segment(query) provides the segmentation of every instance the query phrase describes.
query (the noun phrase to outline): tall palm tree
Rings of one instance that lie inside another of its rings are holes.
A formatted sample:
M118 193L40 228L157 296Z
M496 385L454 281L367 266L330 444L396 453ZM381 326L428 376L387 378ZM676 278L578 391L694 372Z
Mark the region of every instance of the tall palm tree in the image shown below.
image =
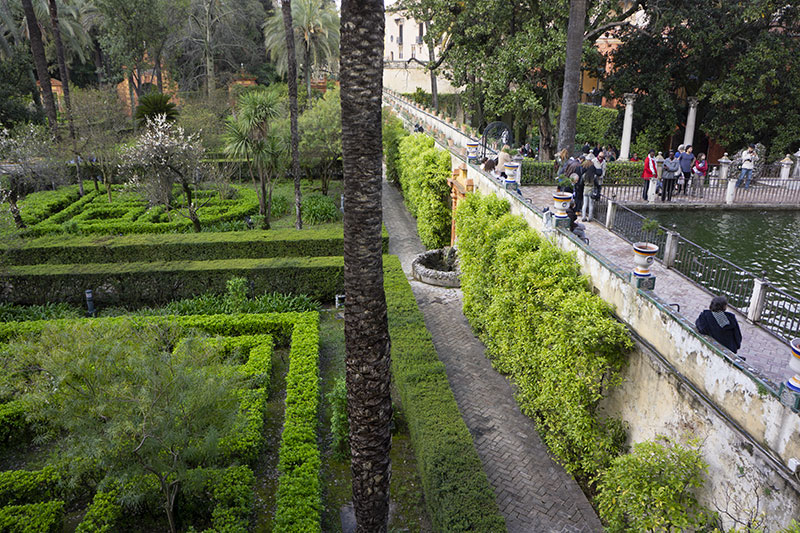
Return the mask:
M36 69L37 77L41 88L46 116L54 137L58 139L57 116L54 97L52 92L51 81L47 66L47 61L38 20L35 13L31 0L21 0L24 13L27 24L31 49Z
M586 13L586 0L570 0L570 9L567 36L564 83L562 98L562 105L559 123L558 150L566 149L570 152L573 152L576 132L577 108L579 98L580 72Z
M391 444L390 422L392 410L390 394L390 345L383 280L381 237L382 208L381 203L382 151L381 114L384 20L383 0L344 0L342 4L341 93L342 115L342 140L344 175L344 246L346 309L345 318L347 401L350 429L353 481L353 494L358 533L382 533L387 530L390 468L389 452Z
M238 115L229 117L226 126L226 132L224 136L225 153L231 157L247 160L251 177L257 174L259 178L259 202L260 212L264 217L263 228L269 230L272 204L272 193L274 181L285 169L286 161L286 146L274 125L275 120L284 115L283 103L276 90L257 90L244 93L238 99Z
M292 0L291 5L291 14L295 37L295 47L302 52L302 66L307 95L311 99L311 73L313 69L335 63L339 46L339 18L333 3L327 0ZM288 54L282 13L276 13L264 24L265 44L266 49L276 63L276 70L282 75L288 72Z
M295 193L296 229L302 229L302 200L300 186L299 147L297 76L297 65L293 29L291 0L282 0L282 15L287 53L287 72L290 113L291 151L291 172L293 177Z

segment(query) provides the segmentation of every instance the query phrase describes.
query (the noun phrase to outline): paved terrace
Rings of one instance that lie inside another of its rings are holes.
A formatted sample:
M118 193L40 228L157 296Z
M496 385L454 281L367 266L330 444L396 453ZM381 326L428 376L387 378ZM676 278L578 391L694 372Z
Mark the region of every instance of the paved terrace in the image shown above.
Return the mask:
M745 360L742 364L752 372L765 378L777 386L793 374L788 365L788 347L781 341L760 327L747 322L746 317L734 309L728 309L736 314L743 336L742 346L737 355ZM651 270L656 276L655 294L667 302L680 304L680 314L693 323L702 310L707 309L713 295L687 279L674 270L664 268L660 262L655 262ZM620 267L629 271L634 269L633 255L631 244L616 234L608 230L600 223L594 221L589 223L584 222L591 247ZM523 195L532 205L542 211L546 206L552 209L552 197L553 187L545 186L523 186Z

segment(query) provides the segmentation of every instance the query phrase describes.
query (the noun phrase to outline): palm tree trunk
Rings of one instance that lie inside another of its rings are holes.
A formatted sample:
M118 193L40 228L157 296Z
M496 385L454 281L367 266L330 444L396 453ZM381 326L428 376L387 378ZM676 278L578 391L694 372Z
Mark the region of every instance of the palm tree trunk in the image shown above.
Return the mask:
M287 48L287 71L290 112L291 146L291 172L294 183L296 219L295 224L296 229L302 229L302 197L300 188L299 143L298 118L297 75L297 67L294 34L291 7L291 0L283 0L281 5Z
M304 50L304 77L307 94L306 109L310 108L312 99L311 84L310 46L310 43L306 43Z
M392 410L390 394L390 345L383 280L381 241L382 206L381 200L382 151L381 114L384 20L383 0L344 0L342 4L341 31L341 75L342 137L344 176L344 247L346 308L345 317L347 399L353 476L353 495L358 533L382 533L387 530L389 495L391 434L390 423Z
M586 0L570 0L570 9L567 38L564 81L561 112L559 122L558 150L565 149L572 153L574 147L576 130L577 108L579 97L580 71L586 12Z
M77 147L77 141L72 112L70 93L70 80L69 71L66 64L63 43L61 39L56 0L49 0L49 10L56 50L57 60L62 81L62 86L64 95L64 99L73 154L76 162L76 173L79 186L79 193L81 197L85 195L81 170L80 158Z
M40 29L31 0L22 0L22 4L29 32L30 44L38 79L41 89L43 97L45 111L49 125L53 132L54 137L58 140L57 116L51 83L51 79L48 71L47 62Z

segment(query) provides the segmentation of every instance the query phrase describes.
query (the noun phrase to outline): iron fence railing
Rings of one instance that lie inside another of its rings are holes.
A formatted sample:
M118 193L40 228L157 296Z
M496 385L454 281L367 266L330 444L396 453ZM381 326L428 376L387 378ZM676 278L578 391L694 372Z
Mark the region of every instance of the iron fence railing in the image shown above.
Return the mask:
M736 265L683 237L677 236L677 250L672 268L678 271L689 279L713 293L725 295L730 305L747 314L753 290L755 276L750 272Z
M632 243L641 242L645 241L657 245L659 249L656 255L657 259L662 260L664 255L666 240L666 228L660 227L654 231L647 231L642 228L643 223L647 220L644 216L628 208L623 205L617 204L612 230L626 240ZM601 223L605 223L604 219Z
M787 341L793 338L800 336L800 300L770 284L766 284L764 288L764 305L760 320L764 327L773 333Z
M669 267L701 287L712 293L726 296L730 306L754 317L756 321L773 334L785 341L800 335L800 299L780 289L765 279L761 281L764 297L761 309L751 310L757 275L737 265L683 237L674 232L674 256ZM647 219L642 215L617 202L611 230L630 243L647 241L660 247L656 257L660 262L664 261L668 238L667 229L660 226L654 231L646 231L641 227ZM595 220L605 226L612 199L604 195L595 204Z

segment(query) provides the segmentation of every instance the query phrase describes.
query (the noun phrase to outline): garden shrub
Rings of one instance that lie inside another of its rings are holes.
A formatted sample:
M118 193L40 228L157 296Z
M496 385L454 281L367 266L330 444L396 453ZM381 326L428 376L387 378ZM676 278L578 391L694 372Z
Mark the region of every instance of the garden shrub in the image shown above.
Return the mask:
M43 469L34 471L20 470L0 471L0 506L15 504L33 503L45 500L49 500L56 496L58 484L61 480L61 476L55 467L46 465Z
M71 185L59 188L55 191L39 191L28 195L19 202L20 213L22 218L26 225L30 225L35 224L41 221L76 201L80 198L79 189L77 185Z
M336 256L343 254L343 231L340 225L299 230L291 229L253 230L240 232L168 234L155 235L147 234L116 236L50 236L34 239L17 246L0 246L3 263L16 265L53 263L59 264L174 261L179 260L190 260L194 261L235 258ZM382 236L384 252L388 247L388 235L384 229Z
M302 212L304 221L312 225L330 222L334 222L340 220L342 214L331 197L318 194L305 195L302 200Z
M318 364L319 318L317 314L307 314L305 320L298 320L293 329L289 368L286 378L286 405L282 437L279 453L278 469L280 475L276 497L276 511L273 531L277 533L287 532L310 533L321 531L321 488L319 476L321 463L320 453L317 444L317 431L319 400L319 368Z
M525 159L522 163L521 185L557 185L557 170L553 161L541 162ZM632 183L636 185L641 185L640 179L644 166L643 161L636 162L624 161L606 162L606 175L604 179L604 185Z
M404 127L402 120L388 112L384 112L383 123L383 133L382 138L384 155L386 167L386 177L389 182L396 183L400 180L399 144L408 134Z
M335 381L334 385L326 397L330 407L331 413L330 428L332 439L332 443L331 448L336 456L341 459L346 459L349 455L349 424L347 416L347 397L346 382L344 377L338 377Z
M25 409L22 401L13 400L6 403L0 404L0 444L6 444L24 432L28 426L25 417Z
M432 138L423 134L416 134L404 138L400 143L399 152L400 181L406 203L411 213L417 220L417 230L423 244L428 248L440 248L450 243L450 229L452 220L450 190L447 180L450 175L451 157L448 151L437 149Z
M573 255L563 252L530 228L522 218L507 214L509 204L496 198L473 194L458 206L457 225L465 314L484 343L496 369L511 376L517 387L516 397L522 411L536 422L543 440L551 452L567 471L585 481L589 480L619 454L626 440L620 421L613 419L601 420L596 410L603 393L621 382L620 374L633 343L624 326L613 318L610 306L591 292Z
M649 441L634 444L631 453L616 457L608 468L598 477L596 502L600 516L610 532L641 531L693 531L707 524L711 516L699 504L693 491L702 487L708 466L703 460L698 446L692 445L685 447L663 436L663 442Z
M521 185L556 185L556 178L557 170L553 161L546 161L542 162L527 158L522 160L521 173Z
M179 261L164 263L141 262L135 263L56 265L28 265L7 267L1 297L9 302L26 305L61 302L83 305L85 289L93 289L95 303L99 306L124 306L130 308L159 305L171 301L195 296L209 292L222 293L229 278L236 276L246 277L252 284L252 291L259 293L270 292L279 290L296 294L305 294L320 301L333 301L335 295L343 291L343 256L329 257L239 259L204 261Z
M505 531L504 520L497 507L493 492L474 447L472 438L462 418L448 381L444 366L439 359L421 313L399 261L396 256L384 256L384 285L387 298L390 337L392 374L409 427L411 439L424 492L427 509L435 531L493 533Z
M588 142L593 146L597 144L604 146L612 145L618 147L619 136L613 129L619 114L618 109L584 104L579 104L577 112L575 145L580 146Z
M62 529L65 502L57 500L47 502L8 506L0 508L0 531L7 533L59 533Z

